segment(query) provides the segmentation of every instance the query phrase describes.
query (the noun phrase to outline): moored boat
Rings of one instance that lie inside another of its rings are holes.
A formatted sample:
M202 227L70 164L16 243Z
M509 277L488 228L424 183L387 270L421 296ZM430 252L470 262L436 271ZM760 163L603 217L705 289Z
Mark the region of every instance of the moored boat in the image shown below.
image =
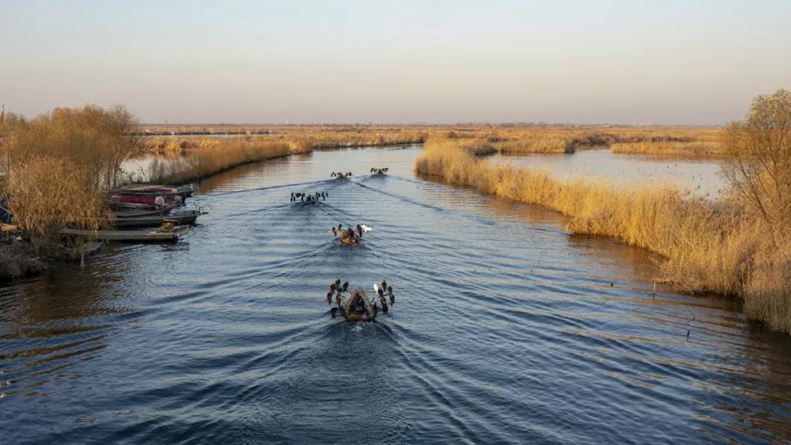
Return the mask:
M114 211L115 218L131 218L162 215L166 214L177 207L177 205L168 205L156 208L127 208L119 207L122 209Z
M123 230L94 230L72 229L61 229L60 233L65 236L78 236L101 241L132 242L172 242L177 241L179 237L187 233L188 229L177 231L145 231Z
M135 227L157 227L161 225L165 222L171 222L175 225L194 225L198 217L207 213L200 210L187 210L173 214L157 215L148 215L133 217L117 218L112 221L107 221L116 228Z

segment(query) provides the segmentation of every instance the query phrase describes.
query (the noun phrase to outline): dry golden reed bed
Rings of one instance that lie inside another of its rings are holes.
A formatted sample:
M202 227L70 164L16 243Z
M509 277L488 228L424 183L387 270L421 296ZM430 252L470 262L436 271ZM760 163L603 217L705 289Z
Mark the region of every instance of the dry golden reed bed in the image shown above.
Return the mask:
M784 270L791 265L791 250L788 242L770 242L769 229L760 219L747 217L746 212L735 203L713 202L688 196L669 186L646 186L617 188L608 183L582 179L562 181L544 172L488 162L478 158L461 143L445 140L428 140L424 154L416 159L416 173L438 177L450 184L465 186L505 199L538 205L558 211L567 217L567 229L576 233L611 236L630 244L646 248L663 255L664 260L660 265L662 279L680 290L735 295L742 299L746 312L751 318L767 322L774 329L791 332L791 280Z
M244 131L251 134L238 138L289 141L299 141L318 149L369 146L401 145L424 142L430 138L436 138L466 141L479 146L488 146L490 151L511 154L542 153L572 153L579 149L598 148L613 146L616 153L652 154L682 156L700 156L721 154L722 129L679 127L619 127L597 126L531 125L497 125L415 126L307 126L218 127L155 127L152 131L177 134L191 131L199 133L211 131L216 135L189 136L151 136L142 138L142 146L145 151L161 153L179 153L200 148L210 148L215 146L220 134Z
M201 147L190 151L187 156L181 157L173 161L166 161L154 160L150 166L146 176L148 181L156 183L185 183L202 179L206 177L240 165L306 152L312 149L309 145L257 138L229 138L225 139L215 138L211 145L205 144Z

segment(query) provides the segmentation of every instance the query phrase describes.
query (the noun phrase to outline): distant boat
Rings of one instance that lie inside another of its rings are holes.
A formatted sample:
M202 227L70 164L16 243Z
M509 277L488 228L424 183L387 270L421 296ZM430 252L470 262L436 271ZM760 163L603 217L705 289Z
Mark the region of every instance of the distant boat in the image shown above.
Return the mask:
M180 236L187 233L188 229L177 231L162 232L158 231L109 230L93 230L71 229L61 229L60 234L68 236L80 236L101 241L132 242L176 242Z

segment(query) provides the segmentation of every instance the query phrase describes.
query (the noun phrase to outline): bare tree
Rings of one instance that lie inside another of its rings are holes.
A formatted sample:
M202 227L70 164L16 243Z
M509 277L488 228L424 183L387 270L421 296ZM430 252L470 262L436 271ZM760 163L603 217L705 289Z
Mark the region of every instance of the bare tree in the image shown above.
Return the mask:
M763 219L776 234L785 233L791 225L791 90L781 89L772 94L756 96L746 120L729 124L725 134L725 144L728 151L732 156L730 161L723 166L723 170L731 185L731 191L735 197L745 204L747 209L754 211Z

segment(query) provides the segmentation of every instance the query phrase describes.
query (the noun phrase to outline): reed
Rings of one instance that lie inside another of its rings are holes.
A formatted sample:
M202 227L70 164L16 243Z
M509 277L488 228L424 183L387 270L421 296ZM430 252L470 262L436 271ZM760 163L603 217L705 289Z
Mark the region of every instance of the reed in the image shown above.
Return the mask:
M291 154L309 152L313 147L305 141L295 141L287 142L261 138L250 139L246 138L229 138L225 139L215 138L211 145L204 145L191 151L188 155L175 161L165 161L155 160L151 163L147 177L149 181L160 183L183 183L198 180L240 165L286 156Z
M666 156L690 156L694 157L723 156L727 153L723 144L717 141L651 141L647 141L620 143L616 143L611 146L612 153L635 154L659 155Z
M122 161L137 150L137 138L130 135L136 124L132 116L122 107L105 109L93 106L86 106L78 109L59 108L28 121L16 115L3 126L3 136L0 140L0 162L7 177L0 190L17 225L26 232L49 238L57 237L59 229L65 226L96 229L108 215L105 198L107 192L119 182Z
M746 213L735 201L715 202L690 196L669 185L648 185L619 188L607 182L580 178L573 180L559 180L544 172L488 162L478 158L468 151L452 147L446 142L428 141L424 154L416 160L415 171L420 174L438 177L450 184L464 186L505 199L537 205L558 211L567 217L566 228L575 233L609 236L660 253L663 259L659 265L661 279L684 291L736 295L743 300L749 317L769 323L774 329L791 332L791 280L780 272L791 264L791 255L785 242L779 255L776 242L768 243L766 234L769 229L761 221L746 217Z

